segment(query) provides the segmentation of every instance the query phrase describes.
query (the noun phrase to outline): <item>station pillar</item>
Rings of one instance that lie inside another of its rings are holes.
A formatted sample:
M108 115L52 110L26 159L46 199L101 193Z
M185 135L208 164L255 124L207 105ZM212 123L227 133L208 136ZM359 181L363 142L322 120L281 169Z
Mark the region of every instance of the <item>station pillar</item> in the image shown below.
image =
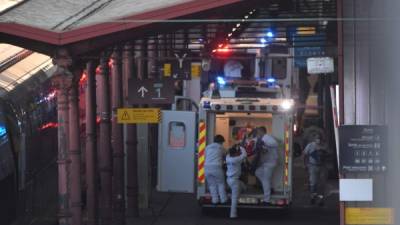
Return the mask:
M53 61L57 68L53 76L52 82L57 94L57 106L58 128L58 158L57 162L58 166L58 189L59 209L58 216L60 225L70 225L71 223L70 216L71 218L70 205L70 194L68 188L69 179L68 172L68 165L70 162L68 155L68 144L67 146L68 138L68 124L67 120L68 116L68 94L71 84L73 75L69 70L69 68L72 64L72 60L66 50L62 49L57 51L56 55L54 56Z
M98 179L97 162L97 148L96 141L97 143L96 120L96 82L95 77L96 75L94 61L89 61L86 65L86 70L87 80L85 96L86 98L86 150L86 175L87 193L86 197L87 213L87 225L98 225L98 187L97 183Z
M137 129L135 124L127 124L125 128L125 134L126 170L126 202L127 200L126 209L126 215L129 217L138 217L139 213L138 204L138 178L137 149ZM126 43L124 47L123 52L122 71L123 81L123 89L124 107L132 107L129 101L128 86L129 79L133 79L133 54L132 56L133 47L130 43Z
M79 117L79 108L78 85L78 78L81 73L80 69L71 80L71 86L69 90L69 152L68 152L71 163L70 165L70 169L71 201L72 225L81 225L82 221L82 215L81 186L81 159L80 140Z
M100 59L100 75L98 83L99 103L100 122L99 129L99 159L100 181L101 190L100 193L100 225L107 225L111 224L112 196L112 163L111 140L110 113L110 95L109 74L109 70L108 66L109 60L107 52L103 52Z
M121 52L119 48L115 48L111 56L112 61L111 66L111 84L112 88L111 93L112 117L111 121L112 123L112 138L111 140L113 156L113 220L113 224L118 225L124 224L125 211L124 209L125 205L124 186L124 158L123 139L123 135L122 124L118 124L117 119L117 109L122 107L122 85L121 62Z

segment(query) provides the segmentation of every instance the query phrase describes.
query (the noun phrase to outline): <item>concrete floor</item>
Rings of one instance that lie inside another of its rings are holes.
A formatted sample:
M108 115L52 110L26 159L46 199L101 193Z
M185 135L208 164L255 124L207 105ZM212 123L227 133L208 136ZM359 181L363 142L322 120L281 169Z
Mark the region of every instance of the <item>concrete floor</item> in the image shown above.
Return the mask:
M326 188L327 195L324 207L310 205L308 195L305 172L301 159L296 159L294 165L294 189L293 204L291 208L288 212L257 210L239 210L239 219L234 220L228 219L229 209L219 209L210 213L203 214L193 194L181 194L155 193L151 196L150 209L146 210L142 210L140 218L134 219L129 219L127 224L132 225L211 225L239 224L254 225L269 223L271 225L287 225L291 224L302 225L320 224L329 225L339 225L339 213L337 187L337 180L328 180Z

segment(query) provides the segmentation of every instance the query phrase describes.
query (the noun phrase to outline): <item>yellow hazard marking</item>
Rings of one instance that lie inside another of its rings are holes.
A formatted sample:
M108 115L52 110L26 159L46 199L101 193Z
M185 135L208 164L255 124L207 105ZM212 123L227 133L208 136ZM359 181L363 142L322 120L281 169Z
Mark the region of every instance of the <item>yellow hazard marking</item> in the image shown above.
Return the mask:
M393 208L346 208L345 211L345 223L349 225L357 224L358 225L364 225L369 224L367 225L380 224L394 224Z
M201 178L204 174L204 169L200 169L202 170L199 170L198 177ZM204 182L204 179L200 179L200 182Z
M202 131L201 131L199 136L200 138L205 137L206 133L206 131L204 130Z
M161 116L160 109L158 108L119 108L117 111L117 121L118 123L127 124L136 124L155 123L159 123Z
M123 114L121 120L124 121L129 121L130 120L129 113L125 110L124 109Z
M297 30L297 34L300 35L315 35L316 33L316 28L314 27L298 27Z
M172 73L172 65L168 63L167 63L165 64L164 65L163 69L164 73L164 77L171 77Z
M201 73L201 63L192 63L191 66L191 74L192 78L196 78L200 77Z
M206 142L204 138L206 137L206 133L205 124L204 122L200 122L199 125L199 135L198 140L199 144L198 149L199 154L204 153L206 146ZM200 184L204 184L205 183L204 170L204 166L205 156L203 155L198 158L198 180Z
M203 163L205 161L205 157L200 157L199 160L199 164Z

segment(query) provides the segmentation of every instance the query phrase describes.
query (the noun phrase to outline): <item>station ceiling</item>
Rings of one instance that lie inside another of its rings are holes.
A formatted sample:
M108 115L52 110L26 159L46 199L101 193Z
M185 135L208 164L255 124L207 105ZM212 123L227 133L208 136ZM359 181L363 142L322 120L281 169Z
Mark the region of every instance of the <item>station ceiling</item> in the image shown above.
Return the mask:
M218 0L109 0L56 1L48 0L2 0L7 1L0 5L5 7L12 6L0 13L0 41L4 43L0 45L0 88L7 91L11 90L17 85L39 70L45 70L52 65L49 56L56 46L67 46L78 55L97 49L135 39L139 35L148 39L149 47L153 44L160 48L183 45L189 47L194 51L206 48L212 49L223 43L231 49L238 49L261 48L267 45L278 44L302 47L323 46L336 48L337 33L336 28L336 15L337 0ZM30 50L4 44L5 42L24 47L30 47ZM274 32L271 39L269 32Z

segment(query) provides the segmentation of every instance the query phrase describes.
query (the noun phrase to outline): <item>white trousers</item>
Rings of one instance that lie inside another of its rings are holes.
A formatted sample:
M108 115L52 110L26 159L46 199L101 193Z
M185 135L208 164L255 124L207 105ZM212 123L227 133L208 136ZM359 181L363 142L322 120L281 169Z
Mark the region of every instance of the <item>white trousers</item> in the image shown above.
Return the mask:
M325 185L327 177L327 171L325 167L323 166L319 166L311 164L310 164L307 165L309 178L310 192L313 194L317 194L318 193L324 195L325 193Z
M274 169L276 166L276 164L272 163L264 163L264 164L257 168L255 172L256 177L259 179L262 184L264 196L264 202L268 202L269 203L271 199L271 189L272 177Z
M226 192L225 187L225 182L224 173L221 166L205 166L205 176L208 186L212 199L212 203L216 204L220 202L224 204L227 200Z
M231 190L231 202L230 217L233 218L237 217L237 205L239 196L241 189L241 180L240 182L238 178L227 178L227 182Z

